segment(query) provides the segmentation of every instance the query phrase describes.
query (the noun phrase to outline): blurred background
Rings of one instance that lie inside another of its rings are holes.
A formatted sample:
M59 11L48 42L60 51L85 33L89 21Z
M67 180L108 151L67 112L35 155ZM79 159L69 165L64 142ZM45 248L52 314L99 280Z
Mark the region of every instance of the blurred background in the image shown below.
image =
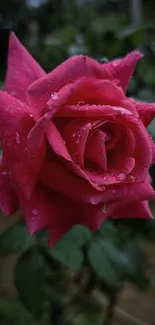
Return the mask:
M155 0L149 0L21 0L0 0L0 86L2 87L6 71L9 32L13 30L26 47L47 72L51 70L63 61L72 55L83 54L90 56L101 62L106 62L114 58L123 56L133 49L140 49L144 54L144 59L139 63L129 86L128 95L147 102L155 102ZM132 257L131 262L135 267L132 276L127 275L121 278L123 284L117 292L116 299L112 302L114 309L106 324L119 325L124 324L155 325L155 221L137 221L113 222L105 228L109 240L115 242L115 237L121 241L122 248L127 244L126 251ZM0 324L6 325L40 324L40 321L34 321L30 314L24 308L17 297L16 290L13 283L13 268L16 262L16 254L6 255L0 250L0 264ZM83 297L78 292L76 303L70 304L70 308L66 313L67 321L55 319L52 325L64 325L68 324L87 325L102 324L98 315L103 314L97 310L99 304L104 311L106 303L105 297L112 297L111 288L105 279L101 284L96 278L93 287L93 295L98 303ZM0 215L0 233L4 232L13 222ZM155 139L155 121L149 126L148 130ZM150 170L155 187L155 170L153 166ZM113 251L114 260L110 267L115 266L117 252ZM48 320L41 320L41 324L48 324ZM155 210L155 204L151 203L153 214ZM51 290L59 290L53 286ZM105 266L109 273L108 268L105 260ZM59 283L59 276L55 282Z

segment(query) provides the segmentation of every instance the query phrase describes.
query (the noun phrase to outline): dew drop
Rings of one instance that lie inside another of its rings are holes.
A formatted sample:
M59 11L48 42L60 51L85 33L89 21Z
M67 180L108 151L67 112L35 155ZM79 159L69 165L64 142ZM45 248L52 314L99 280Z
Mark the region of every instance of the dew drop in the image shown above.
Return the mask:
M33 215L37 215L38 214L38 210L34 209L33 208L32 213Z
M6 170L5 172L4 170L2 173L3 176L6 176L7 174Z
M135 176L131 175L130 176L130 180L133 182L135 182Z
M111 64L115 67L116 67L120 64L120 60L116 60Z
M82 106L80 105L85 105L85 102L83 101L79 101L77 105Z
M59 93L55 92L51 94L51 98L55 100L58 100L59 98L58 94Z
M9 139L7 142L8 147L9 146L11 146L11 141Z
M13 91L10 93L14 96L16 96L16 93L17 92Z
M120 173L117 177L117 180L120 181L124 180L125 176L125 174L124 173Z
M106 202L103 207L103 210L104 216L107 212L107 207Z
M76 134L74 132L72 136L74 137L72 138L75 138Z
M19 133L16 132L16 143L19 144L20 144L20 138Z

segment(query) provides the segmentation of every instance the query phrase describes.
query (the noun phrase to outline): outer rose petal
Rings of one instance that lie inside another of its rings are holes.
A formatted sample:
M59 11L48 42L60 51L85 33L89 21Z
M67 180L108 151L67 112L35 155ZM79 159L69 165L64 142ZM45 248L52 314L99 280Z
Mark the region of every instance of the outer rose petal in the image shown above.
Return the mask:
M125 204L125 201L123 205L119 205L121 206L119 208L117 202L116 204L116 212L114 212L112 217L113 219L120 218L133 218L152 219L153 217L149 206L148 201L141 201L132 203L128 204Z
M37 79L44 76L46 74L43 70L39 65L28 52L20 42L17 38L14 33L11 33L10 38L9 44L8 65L7 74L5 82L4 89L8 92L22 100L26 101L26 91L30 84L33 82Z
M147 103L139 102L133 99L130 99L131 103L135 106L142 121L145 127L147 127L152 121L155 117L155 103Z
M93 78L84 78L84 77L73 83L72 84L72 85L77 84L77 88L76 90L70 97L66 104L67 105L74 105L82 103L96 104L98 105L105 104L109 105L109 104L118 106L121 100L126 100L126 99L125 95L121 87L118 87L113 81Z
M37 184L39 185L35 188L34 192L29 200L26 199L24 195L19 195L20 199L20 201L21 209L24 215L28 231L30 234L34 234L36 232L46 228L50 226L52 218L53 219L55 220L55 212L53 195L53 191L52 191L46 187L41 184Z
M2 145L3 158L6 169L10 172L10 178L13 185L15 189L24 192L27 197L30 197L34 187L36 179L36 175L38 170L38 163L37 160L35 165L33 162L33 169L30 163L28 153L26 141L27 136L30 130L34 125L35 121L32 115L28 106L17 99L13 97L7 93L0 91L0 137ZM36 158L34 156L34 161Z
M12 215L18 209L19 205L17 197L15 193L9 184L9 175L5 169L4 170L1 160L0 162L0 208L5 214L6 215Z
M46 130L47 132L47 138L51 138L49 139L48 139L52 146L52 142L53 144L56 149L55 141L55 137L59 136L58 137L61 142L63 142L61 141L59 133L54 126L53 124L53 128L52 128L52 124L51 120L55 115L58 110L60 110L63 105L67 102L68 102L69 98L73 96L79 86L79 82L75 82L63 87L56 96L51 97L48 103L48 106L47 111L37 122L30 132L27 138L27 145L29 150L30 158L30 160L32 155L38 156L43 149L44 145L45 137ZM55 130L55 134L52 134L53 138L50 136L50 132L49 132L51 128L53 129L53 133ZM61 144L61 149L62 147L62 143ZM57 136L56 134L56 130L57 132ZM57 140L57 144L58 146L58 142ZM58 150L59 152L59 147Z
M46 102L50 99L51 94L58 91L67 84L72 81L78 80L83 77L86 77L102 79L112 79L111 73L106 71L108 70L102 68L102 67L97 61L85 56L81 55L79 56L75 56L69 59L60 65L55 69L44 77L39 80L34 82L28 89L28 96L30 105L37 108L37 109L42 110L46 106Z
M114 79L118 79L120 81L120 85L124 91L125 93L127 88L137 63L143 56L139 51L134 51L130 53L123 58L122 59L114 60L110 62L103 65L112 75Z
M106 218L103 207L102 205L98 206L92 206L94 205L76 203L69 199L69 200L65 197L61 196L57 198L57 202L55 201L56 206L57 216L55 224L51 222L50 231L49 247L53 247L56 243L64 233L75 225L81 224L86 226L92 230L93 231L97 230L101 225Z
M62 165L58 160L50 159L45 161L40 172L39 176L42 182L49 187L54 190L65 195L78 202L89 203L94 204L98 204L104 201L105 202L114 201L122 199L122 197L130 202L136 200L150 200L155 198L155 192L150 184L150 182L148 181L141 183L118 184L116 185L106 187L102 192L95 189L85 180L79 177L71 172Z

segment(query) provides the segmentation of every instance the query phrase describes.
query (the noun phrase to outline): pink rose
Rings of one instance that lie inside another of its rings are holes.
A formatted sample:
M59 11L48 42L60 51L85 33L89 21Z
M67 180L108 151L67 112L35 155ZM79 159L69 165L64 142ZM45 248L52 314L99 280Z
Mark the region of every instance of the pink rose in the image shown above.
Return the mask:
M4 88L0 93L0 132L2 148L2 154L0 180L0 208L8 215L13 213L20 207L23 213L29 233L31 234L43 228L50 228L49 246L54 245L64 232L76 224L84 224L94 231L108 218L152 218L147 201L155 197L155 193L150 183L149 168L153 162L155 151L154 144L146 129L147 125L151 122L155 115L155 104L137 102L133 99L126 97L126 90L136 64L142 57L141 53L135 50L122 59L113 61L102 65L90 58L82 55L70 58L47 75L21 44L12 32L10 39L9 47L8 68Z

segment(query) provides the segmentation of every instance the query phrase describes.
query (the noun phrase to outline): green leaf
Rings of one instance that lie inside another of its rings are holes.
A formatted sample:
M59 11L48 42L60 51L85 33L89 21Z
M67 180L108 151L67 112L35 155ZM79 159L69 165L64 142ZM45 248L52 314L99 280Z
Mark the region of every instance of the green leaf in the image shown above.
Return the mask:
M23 253L19 258L15 267L15 274L14 272L15 280L15 285L18 291L21 300L28 311L33 314L36 319L40 319L42 315L44 308L44 304L46 301L45 286L47 271L47 265L45 261L44 256L39 252L37 247L34 246Z
M3 299L0 299L0 323L2 324L21 325L28 325L26 324L33 325L38 325L38 323L34 322L33 317L27 312L22 304L17 299L13 298L7 298Z
M7 255L11 253L20 251L27 248L32 244L34 240L33 237L28 234L26 228L25 223L22 221L20 221L15 223L11 226L3 233L1 234L0 239L0 255Z
M56 245L55 247L51 249L51 253L54 258L66 266L72 269L78 270L81 268L83 261L83 254L81 249L77 247L74 243L72 243L69 241L60 240Z
M132 242L133 241L128 241L124 246L124 252L130 261L130 265L128 269L127 270L127 275L129 278L135 285L139 290L146 290L148 289L150 285L150 281L148 275L148 266L146 262L146 258L144 253L143 253L142 249L139 248L136 243Z
M67 232L66 232L62 238L62 241L67 242L65 241L75 244L77 246L82 246L84 245L91 239L92 235L91 230L86 227L81 225L77 225L73 227Z
M76 269L77 270L81 268L83 261L84 258L83 253L81 249L81 246L85 245L92 237L91 231L86 227L81 225L76 225L67 232L64 235L55 246L55 247L51 249L51 253L54 258L66 266L72 269Z
M105 221L101 227L100 226L99 233L106 239L110 239L115 241L117 239L118 231L114 224L111 221L107 220L109 221Z
M114 246L112 242L107 240L103 240L100 236L96 236L92 241L88 249L88 257L91 265L94 270L99 277L102 278L107 285L116 287L120 285L121 280L125 270L128 266L128 260L125 255Z

